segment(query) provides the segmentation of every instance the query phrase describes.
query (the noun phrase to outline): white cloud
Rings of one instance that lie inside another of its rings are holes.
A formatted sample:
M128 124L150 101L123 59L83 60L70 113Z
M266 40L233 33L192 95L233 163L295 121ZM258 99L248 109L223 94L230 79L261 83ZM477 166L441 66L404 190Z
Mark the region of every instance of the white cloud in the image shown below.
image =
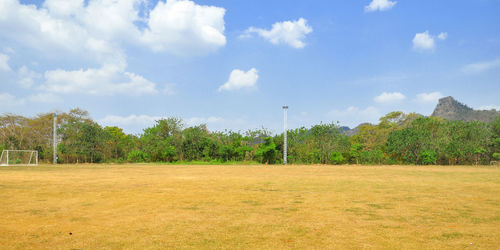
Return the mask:
M98 40L112 41L117 40L134 41L142 34L134 23L135 22L141 21L138 15L138 9L135 7L139 7L140 0L122 0L118 1L102 0L94 0L89 2L85 9L84 14L79 18L84 25L84 27L92 36Z
M88 31L73 17L73 19L62 19L52 16L51 12L44 8L37 9L35 5L24 5L15 0L3 0L0 4L0 26L3 31L0 35L11 39L47 54L56 51L65 51L77 54L79 53L83 54L87 52L84 47L85 42L87 41L90 35Z
M422 33L417 33L413 39L413 48L415 51L422 52L431 52L435 50L436 46L436 38L442 41L446 40L448 36L448 32L442 32L436 36L430 34L429 31L426 31Z
M141 40L155 51L166 51L175 54L181 55L197 53L201 54L213 51L226 45L226 39L224 35L225 25L224 21L225 9L213 6L204 6L198 5L191 1L185 1L169 0L166 2L159 1L155 8L149 14L148 26Z
M482 106L477 109L480 110L489 110L496 109L494 110L500 111L500 106L496 105L485 105L487 106Z
M218 90L220 92L224 90L229 91L237 90L245 88L247 89L251 89L256 87L256 83L258 79L259 78L257 69L253 68L246 72L238 69L233 70L230 74L229 79L226 83L220 86Z
M153 9L147 8L143 18L139 17L139 11L145 4L144 0L90 0L87 4L82 0L69 1L65 0L46 0L40 9L33 5L20 4L17 0L1 0L0 5L0 36L8 38L50 55L55 52L64 53L68 52L74 56L82 57L100 62L106 59L105 63L124 61L123 43L147 47L155 51L165 51L173 54L194 56L204 54L225 46L224 23L225 8L198 5L188 0L182 1L174 0L158 1ZM140 30L137 24L141 25Z
M439 92L433 92L429 93L423 93L417 94L416 99L417 102L424 103L437 103L440 98L445 97Z
M62 99L59 97L51 93L37 93L39 94L32 95L27 98L30 102L37 103L58 103L62 102Z
M177 84L170 83L169 84L165 84L161 92L166 95L173 95L177 94L176 85Z
M446 32L441 32L438 36L437 35L438 39L442 40L446 40L448 36L448 33Z
M413 40L413 49L417 51L423 52L424 51L433 51L435 48L435 41L433 37L429 34L429 31L424 31L426 32L416 34Z
M84 0L45 0L43 6L48 9L50 13L56 16L62 17L66 17L80 13L83 9L84 5Z
M33 86L35 82L35 79L37 79L41 78L41 74L40 74L29 69L25 66L23 66L18 70L17 75L18 73L18 83L24 88L29 88Z
M4 54L0 54L0 70L7 71L11 71L11 69L8 63L8 61L10 58L9 56Z
M375 97L374 100L375 102L380 103L392 103L401 101L405 99L406 97L406 96L399 92L395 92L391 93L384 92L380 95Z
M352 128L360 124L365 122L376 123L381 116L381 112L376 108L371 106L364 109L361 109L357 107L352 106L343 110L339 110L335 109L328 112L327 116L335 121L339 121L341 125L346 125Z
M467 65L462 68L462 71L465 73L473 74L474 73L480 73L493 69L500 68L500 59L496 59L496 60L481 62L470 64Z
M365 12L384 11L389 10L394 7L397 3L397 1L383 0L372 0L370 4L366 6L365 7Z
M153 94L157 93L156 84L139 75L125 71L123 67L112 65L105 65L100 68L92 68L84 70L83 69L71 71L67 71L60 69L45 72L45 82L41 88L47 91L55 93L81 93L95 95L106 95L121 94L130 95Z
M25 104L25 100L24 99L15 97L15 96L8 93L0 93L0 107L13 107L20 106Z
M41 7L21 3L17 0L0 0L0 39L21 44L25 48L37 50L39 54L50 60L61 58L77 65L81 63L87 65L92 62L98 65L87 69L71 70L61 67L45 72L45 81L40 89L53 93L82 93L99 95L126 94L138 95L158 92L154 83L139 75L127 71L126 46L136 46L145 47L154 51L162 51L182 56L194 56L206 54L226 45L224 21L225 9L220 7L199 5L190 0L159 0L151 9L144 0L71 0L46 0ZM18 72L18 83L25 88L32 87L41 75L23 66ZM8 56L0 54L0 69L10 69L7 64ZM167 94L174 93L170 85L162 91ZM139 11L144 11L143 16L139 16Z
M281 44L286 44L293 48L300 49L305 47L306 43L304 42L305 36L313 31L312 27L307 25L307 20L301 17L299 20L293 21L276 22L270 30L261 29L259 28L251 27L245 31L245 33L240 37L249 37L252 33L256 33L263 38L276 45Z

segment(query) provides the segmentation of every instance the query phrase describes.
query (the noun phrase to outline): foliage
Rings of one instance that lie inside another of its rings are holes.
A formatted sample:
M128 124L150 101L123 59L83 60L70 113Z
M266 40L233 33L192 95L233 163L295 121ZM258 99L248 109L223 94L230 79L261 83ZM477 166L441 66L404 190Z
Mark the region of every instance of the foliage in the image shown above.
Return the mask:
M336 165L339 165L344 163L345 161L345 159L343 155L341 154L343 153L337 152L333 152L330 157L331 164L332 163Z
M255 155L259 159L261 163L272 164L276 163L276 158L278 154L278 151L276 150L276 146L274 142L272 137L268 137L264 138L264 143L260 144Z
M130 152L129 153L127 157L127 161L130 162L145 162L147 158L146 154L143 152L139 150L134 150Z
M363 151L364 146L362 144L358 143L355 143L351 145L349 153L352 158L355 159L355 163L358 164L360 163L360 160L361 154Z
M303 127L287 131L288 141L288 162L294 164L341 164L345 163L366 164L393 164L397 163L414 164L487 164L500 156L500 117L490 124L481 122L449 121L434 117L424 117L414 113L407 114L397 111L383 116L377 125L363 124L358 127L358 133L350 137L344 134L338 125L331 123L314 125L310 128ZM218 132L209 131L205 124L186 127L181 119L172 117L156 121L154 125L145 129L138 135L127 134L119 127L102 127L90 118L88 112L80 109L73 109L66 113L58 113L58 149L59 163L100 162L166 162L170 163L197 162L216 163L257 161L263 163L273 164L280 163L284 149L283 134L272 135L264 128L247 131L243 133L230 131ZM31 118L9 114L0 115L0 149L38 149L41 162L52 162L52 130L53 114L47 113Z
M500 153L493 153L493 158L497 160L500 160Z
M420 160L423 165L431 165L436 164L437 158L437 154L435 151L431 150L425 150L421 152L420 153Z

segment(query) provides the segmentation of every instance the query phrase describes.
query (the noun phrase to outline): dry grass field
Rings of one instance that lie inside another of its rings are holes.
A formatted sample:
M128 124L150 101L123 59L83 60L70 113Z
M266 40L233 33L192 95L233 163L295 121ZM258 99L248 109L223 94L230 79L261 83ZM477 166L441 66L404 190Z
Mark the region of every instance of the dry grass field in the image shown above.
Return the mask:
M337 166L182 166L160 165L72 165L56 166L44 165L37 167L0 167L0 245L2 249L105 249L224 248L404 248L460 249L467 248L500 249L500 167Z

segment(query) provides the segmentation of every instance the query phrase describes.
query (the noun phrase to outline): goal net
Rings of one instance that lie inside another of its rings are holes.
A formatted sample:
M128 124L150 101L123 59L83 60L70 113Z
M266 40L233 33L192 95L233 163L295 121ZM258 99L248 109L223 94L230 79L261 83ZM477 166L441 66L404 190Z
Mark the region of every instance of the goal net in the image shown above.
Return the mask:
M38 164L38 151L34 150L3 150L0 157L0 166L37 166Z

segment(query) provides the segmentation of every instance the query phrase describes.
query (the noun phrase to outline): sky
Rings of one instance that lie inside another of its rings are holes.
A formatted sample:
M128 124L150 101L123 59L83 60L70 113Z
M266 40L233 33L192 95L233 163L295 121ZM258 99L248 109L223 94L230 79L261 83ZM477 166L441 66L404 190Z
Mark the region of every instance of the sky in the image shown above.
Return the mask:
M0 0L0 113L13 113L27 116L76 108L87 110L92 118L103 126L118 126L128 133L138 134L161 118L170 117L182 118L187 126L206 124L210 130L225 130L242 131L264 127L280 134L283 126L283 105L288 105L288 128L295 128L333 122L353 128L363 122L375 123L386 113L397 110L430 115L440 97L451 96L476 109L500 109L500 1L494 0L356 0L350 1L324 0L299 1L291 0L261 0L245 1L223 0L185 0Z

